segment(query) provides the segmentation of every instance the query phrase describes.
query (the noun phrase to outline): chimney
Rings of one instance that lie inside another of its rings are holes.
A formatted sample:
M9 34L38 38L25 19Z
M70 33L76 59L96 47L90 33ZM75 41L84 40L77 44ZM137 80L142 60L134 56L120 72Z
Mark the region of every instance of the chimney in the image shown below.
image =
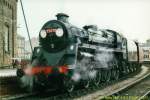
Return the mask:
M65 23L68 23L68 20L69 16L67 14L63 13L59 13L55 16L58 18L56 19Z

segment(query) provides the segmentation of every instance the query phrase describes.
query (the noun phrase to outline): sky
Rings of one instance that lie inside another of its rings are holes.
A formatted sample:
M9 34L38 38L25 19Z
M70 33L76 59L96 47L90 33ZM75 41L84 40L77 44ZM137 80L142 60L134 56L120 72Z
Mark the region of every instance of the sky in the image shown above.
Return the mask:
M133 40L137 40L140 42L144 42L148 39L150 39L150 0L22 0L29 29L30 35L32 37L38 37L39 32L42 26L48 21L54 19L56 19L55 15L58 13L62 12L67 14L71 17L69 17L69 22L74 25L80 28L81 28L85 25L92 24L98 25L99 29L111 29L119 32L124 35L124 36ZM18 1L18 12L17 33L21 35L28 39L24 21L22 12L19 0Z

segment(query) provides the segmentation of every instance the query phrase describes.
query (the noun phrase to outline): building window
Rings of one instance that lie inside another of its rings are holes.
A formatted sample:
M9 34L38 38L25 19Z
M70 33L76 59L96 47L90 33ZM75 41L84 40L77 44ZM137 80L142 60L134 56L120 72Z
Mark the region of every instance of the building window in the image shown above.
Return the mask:
M149 58L149 55L144 55L144 58Z
M9 52L9 26L5 26L4 29L4 48L6 52Z
M145 53L149 53L149 50L144 50L143 48L143 50Z

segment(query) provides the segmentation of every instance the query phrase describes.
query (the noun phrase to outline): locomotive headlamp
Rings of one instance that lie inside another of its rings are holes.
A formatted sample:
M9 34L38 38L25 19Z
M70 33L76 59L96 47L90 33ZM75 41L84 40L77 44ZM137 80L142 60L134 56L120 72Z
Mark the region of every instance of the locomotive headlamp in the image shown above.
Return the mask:
M56 35L59 37L63 36L64 32L63 34L63 29L59 28L56 30Z
M41 30L40 35L42 38L45 38L47 34L45 30Z

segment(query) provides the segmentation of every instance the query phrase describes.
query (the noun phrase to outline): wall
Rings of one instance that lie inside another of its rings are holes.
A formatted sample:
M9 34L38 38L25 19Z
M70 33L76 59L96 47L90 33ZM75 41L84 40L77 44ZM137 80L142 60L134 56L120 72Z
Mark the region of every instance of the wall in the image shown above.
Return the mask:
M16 48L16 44L17 28L17 0L0 0L0 68L1 66L10 65L12 62L11 58L16 56L16 52L17 52ZM8 27L8 51L5 50L5 45L6 41L5 36L6 38L6 27Z

